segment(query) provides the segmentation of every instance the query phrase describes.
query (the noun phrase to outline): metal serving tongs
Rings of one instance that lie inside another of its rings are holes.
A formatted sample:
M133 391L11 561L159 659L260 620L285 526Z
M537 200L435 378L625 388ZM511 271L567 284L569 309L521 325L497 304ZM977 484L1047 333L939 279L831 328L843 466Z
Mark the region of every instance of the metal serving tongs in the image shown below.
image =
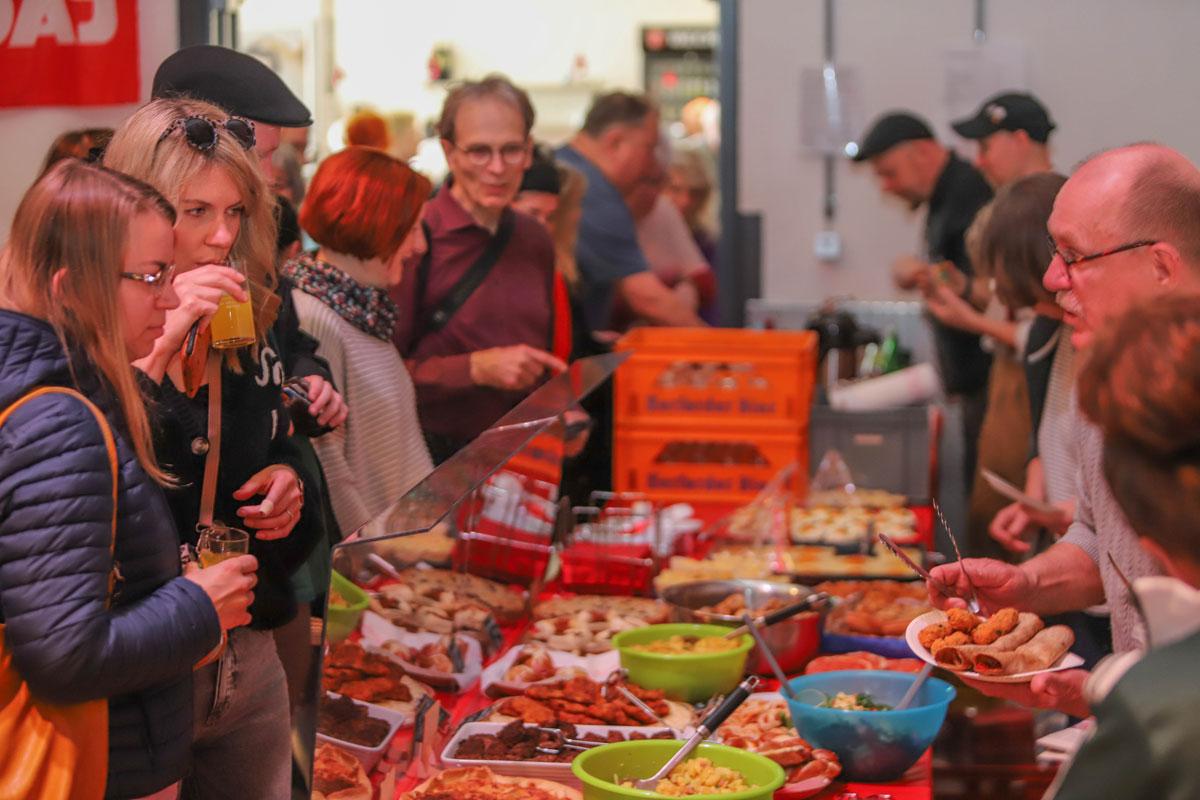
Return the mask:
M959 568L966 581L972 595L967 602L968 611L976 615L981 615L981 608L978 598L978 593L968 571L965 569L964 560L954 535L937 501L933 499L932 506L953 547L957 559L959 563Z
M634 780L634 788L653 792L656 785L689 756L702 741L710 737L716 730L750 695L759 682L757 676L748 676L725 699L718 708L703 720L694 733L658 771L650 777Z
M584 751L606 743L601 741L592 741L567 737L560 729L540 726L534 728L540 733L550 735L555 745L550 747L539 744L535 749L539 753L550 755L559 755L565 750L573 750Z
M603 694L606 698L609 690L615 690L625 699L660 726L670 729L677 739L682 734L678 729L668 723L661 717L647 704L639 698L622 683L628 679L628 672L623 668L618 668L609 674L602 689Z
M830 595L824 592L814 592L801 601L756 618L732 630L723 637L727 639L734 639L750 631L751 627L762 629L778 623L807 610L823 610L829 606L831 601ZM750 616L748 612L743 615L743 620Z

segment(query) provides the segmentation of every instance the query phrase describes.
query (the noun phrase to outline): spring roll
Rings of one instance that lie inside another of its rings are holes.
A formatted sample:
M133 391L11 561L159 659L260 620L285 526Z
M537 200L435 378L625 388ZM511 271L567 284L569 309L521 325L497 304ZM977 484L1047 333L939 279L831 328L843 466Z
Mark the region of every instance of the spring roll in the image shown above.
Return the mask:
M961 645L940 648L933 652L934 659L939 666L955 671L967 671L973 668L976 657L981 653L1010 652L1030 641L1044 627L1044 623L1038 615L1032 613L1020 612L1017 626L1009 633L1002 636L990 645Z
M1047 669L1057 662L1067 652L1074 642L1074 634L1067 625L1055 625L1040 631L1026 643L1012 651L1000 652L984 652L976 654L974 658L975 670L982 675L1011 675Z

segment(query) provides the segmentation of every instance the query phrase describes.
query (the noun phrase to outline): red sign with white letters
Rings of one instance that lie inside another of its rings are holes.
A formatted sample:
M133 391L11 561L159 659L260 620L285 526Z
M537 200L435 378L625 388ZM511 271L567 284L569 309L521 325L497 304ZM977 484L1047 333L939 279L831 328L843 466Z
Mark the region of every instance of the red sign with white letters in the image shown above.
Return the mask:
M0 0L0 107L115 105L137 102L140 98L137 0Z

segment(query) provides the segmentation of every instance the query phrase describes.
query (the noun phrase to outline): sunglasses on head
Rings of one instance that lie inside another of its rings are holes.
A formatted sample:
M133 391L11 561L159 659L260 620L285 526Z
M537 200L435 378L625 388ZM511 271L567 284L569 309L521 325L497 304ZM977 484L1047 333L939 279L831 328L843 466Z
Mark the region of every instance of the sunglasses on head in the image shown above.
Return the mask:
M253 148L256 142L254 122L238 117L231 117L223 121L216 121L205 117L189 116L174 121L162 134L159 141L165 140L175 129L182 129L187 143L194 148L206 152L211 150L218 144L218 128L222 127L231 134L238 143L246 150Z

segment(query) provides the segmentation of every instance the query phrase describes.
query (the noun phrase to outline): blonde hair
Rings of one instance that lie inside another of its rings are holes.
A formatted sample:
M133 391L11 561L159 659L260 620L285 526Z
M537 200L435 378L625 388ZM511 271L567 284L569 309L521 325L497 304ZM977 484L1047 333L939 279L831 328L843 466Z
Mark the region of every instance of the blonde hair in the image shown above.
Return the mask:
M130 224L139 213L158 213L172 225L176 214L168 202L151 186L108 169L69 159L54 166L27 191L16 212L8 244L0 257L0 302L13 309L47 321L53 326L70 359L83 353L100 372L118 399L135 453L146 473L165 486L174 482L158 465L144 399L137 383L122 333L123 323L117 292L130 236ZM55 276L65 270L65 278L55 283Z
M157 99L140 108L118 128L105 152L103 164L142 180L158 189L173 204L178 207L184 187L213 165L222 167L238 189L244 209L244 220L229 256L244 265L255 314L256 331L261 344L274 322L281 301L275 293L278 282L275 265L276 224L273 211L275 200L260 170L257 157L219 124L231 117L225 111L209 103L188 98ZM177 121L189 117L202 117L216 123L217 143L211 150L200 150L188 144L182 130L171 130ZM227 355L226 363L233 371L241 371L236 349Z
M556 267L571 287L578 287L579 275L575 254L579 221L582 208L582 200L587 188L587 179L580 171L559 163L557 167L559 182L558 205L549 220L555 249L555 259Z

